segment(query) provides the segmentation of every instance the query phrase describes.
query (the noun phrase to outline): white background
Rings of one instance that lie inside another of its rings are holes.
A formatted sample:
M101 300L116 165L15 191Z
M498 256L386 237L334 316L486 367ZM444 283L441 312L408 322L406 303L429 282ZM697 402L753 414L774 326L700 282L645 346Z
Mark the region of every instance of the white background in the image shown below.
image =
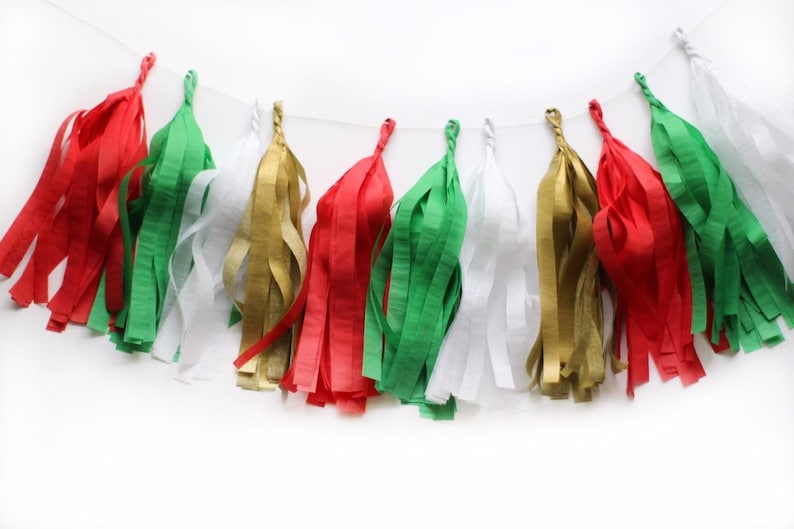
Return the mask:
M794 528L794 341L750 354L717 356L697 342L708 376L690 388L652 378L631 402L624 396L625 376L610 377L592 403L553 402L525 393L493 411L462 406L455 422L433 423L388 397L373 400L365 417L353 418L303 404L303 396L245 392L235 387L232 365L214 381L188 385L173 381L173 366L115 351L107 339L74 325L61 335L44 331L48 312L38 305L21 311L4 295L0 297L0 529L59 528L201 528L243 526L527 527L686 528ZM536 187L553 153L552 136L541 118L547 105L560 107L568 140L594 171L601 140L585 112L588 99L599 97L612 132L651 161L648 107L631 80L635 69L644 71L655 94L672 109L695 122L687 63L671 32L680 23L732 81L742 82L759 101L791 110L794 91L794 4L781 0L718 0L509 2L505 0L364 2L140 0L114 3L97 0L56 0L61 9L41 0L0 0L0 231L5 231L35 184L59 122L72 110L91 106L134 81L141 55L153 49L160 59L144 91L151 134L179 108L184 70L195 68L201 77L194 108L218 162L245 131L251 101L285 100L287 139L306 167L315 199L348 167L375 148L377 125L390 114L399 124L385 157L398 197L444 152L443 125L450 116L463 122L457 160L464 180L474 169L483 148L479 126L488 112L498 125L530 125L497 129L497 157L531 215ZM238 337L232 331L217 344L232 361Z

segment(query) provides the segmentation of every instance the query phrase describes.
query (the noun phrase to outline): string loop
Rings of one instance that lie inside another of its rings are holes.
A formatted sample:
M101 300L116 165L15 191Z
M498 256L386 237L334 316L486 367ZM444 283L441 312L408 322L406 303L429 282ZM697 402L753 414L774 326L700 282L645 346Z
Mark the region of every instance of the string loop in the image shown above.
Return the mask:
M447 123L445 130L445 134L447 138L448 144L448 152L454 152L456 145L456 141L460 131L460 124L458 120L454 119L450 119Z
M392 118L387 118L383 123L380 130L380 136L374 154L376 156L380 155L383 151L391 136L396 127L396 123Z
M261 114L261 109L260 104L258 99L256 99L252 107L251 118L251 124L250 124L252 132L259 133L260 128Z
M185 76L184 81L185 90L185 94L184 98L187 105L192 106L193 102L194 94L198 81L198 77L197 73L193 70L189 70Z
M604 139L607 139L612 137L611 133L606 125L603 120L603 114L601 106L597 100L593 99L589 103L588 107L592 118L598 127Z
M692 58L703 59L703 57L697 48L692 45L690 41L689 37L679 25L674 32L675 35L679 40L682 44L686 53Z
M282 144L284 143L284 135L282 127L283 113L283 101L275 101L273 108L273 124L274 140Z
M485 119L483 127L483 134L485 138L486 143L486 147L489 151L493 152L495 149L495 136L493 122L492 117L488 115Z
M136 80L135 87L136 91L140 91L142 88L146 80L151 69L154 65L156 61L156 55L153 53L149 53L142 59L140 67L140 73L138 79Z

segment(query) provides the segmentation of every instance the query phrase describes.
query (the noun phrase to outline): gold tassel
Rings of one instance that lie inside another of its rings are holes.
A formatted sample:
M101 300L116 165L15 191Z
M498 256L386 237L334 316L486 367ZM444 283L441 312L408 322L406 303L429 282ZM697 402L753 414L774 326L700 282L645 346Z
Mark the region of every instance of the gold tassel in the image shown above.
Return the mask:
M562 133L560 112L554 108L546 111L546 117L555 132L557 148L548 171L539 184L537 214L537 250L540 282L541 316L540 332L527 360L526 369L533 379L530 389L539 386L541 393L555 399L566 399L571 392L576 402L590 401L591 390L605 379L605 357L603 341L603 312L598 260L595 250L592 228L592 220L598 208L595 180L575 151L569 146Z
M242 316L242 337L239 352L245 351L265 335L284 315L291 305L304 279L307 266L307 252L301 225L301 216L309 202L310 197L304 169L286 143L281 125L283 114L282 102L275 102L273 113L274 134L271 143L259 165L254 188L243 218L224 264L224 283ZM293 328L255 358L245 364L238 370L237 385L250 390L275 389L289 366L300 323L299 321ZM235 297L235 284L248 255L244 303ZM301 197L301 181L304 191Z

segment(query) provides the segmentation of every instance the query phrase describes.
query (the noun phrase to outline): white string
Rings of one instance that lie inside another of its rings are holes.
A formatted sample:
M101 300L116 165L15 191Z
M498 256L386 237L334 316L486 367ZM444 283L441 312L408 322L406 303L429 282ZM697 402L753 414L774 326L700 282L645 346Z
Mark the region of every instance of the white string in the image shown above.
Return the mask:
M72 12L53 0L40 0L44 3L57 10L67 17L76 21L104 36L121 48L132 55L136 60L146 54L128 43L117 37L97 24ZM321 115L314 115L310 116L290 113L285 113L284 117L290 119L320 122L373 129L379 129L383 121L373 122L364 122ZM541 113L536 120L511 123L500 120L499 129L511 129L547 126L545 119ZM202 90L209 91L238 104L248 107L250 103L210 85L202 83ZM706 15L689 30L690 35L716 14L727 4L729 0L724 0ZM621 91L610 97L602 98L602 106L607 106L636 87L633 81L626 81L626 86ZM676 50L677 46L674 42L661 57L645 70L650 73L654 71L669 56ZM590 118L587 110L565 116L567 123L584 117ZM401 126L399 130L438 130L438 126ZM181 79L183 75L167 67L163 66L158 62L155 67ZM475 129L480 130L482 126L462 126L461 129Z

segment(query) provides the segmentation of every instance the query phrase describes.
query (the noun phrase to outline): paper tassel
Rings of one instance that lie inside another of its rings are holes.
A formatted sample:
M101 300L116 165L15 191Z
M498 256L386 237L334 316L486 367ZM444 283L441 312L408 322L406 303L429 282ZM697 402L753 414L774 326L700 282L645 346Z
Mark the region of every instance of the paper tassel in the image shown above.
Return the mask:
M233 305L230 297L224 288L222 278L223 264L243 216L251 191L259 162L263 154L259 131L259 106L254 104L250 130L247 135L237 144L219 170L210 169L199 174L191 185L185 204L179 238L172 259L171 279L164 304L163 317L152 352L154 357L170 363L178 352L178 371L181 378L209 379L216 373L221 355L214 338L226 332ZM183 263L191 258L193 263L186 277L179 278L175 272L188 270ZM207 180L211 181L205 198Z
M705 291L713 301L714 312L710 330L712 342L716 343L724 329L731 349L751 351L763 345L775 345L784 339L775 319L782 315L788 325L792 326L794 306L787 291L784 270L757 219L738 197L734 185L700 132L692 125L670 111L650 92L643 75L636 73L635 77L651 107L651 139L664 183L685 220L684 227L688 245L690 274L693 291L694 311L693 332L705 330L707 323L705 307L696 305Z
M141 91L149 71L155 63L155 54L149 54L142 60L139 77L134 86L111 94L100 104L88 111L78 111L67 117L58 130L45 167L33 192L0 244L0 274L11 276L35 239L36 245L22 275L10 291L13 299L21 305L28 306L31 302L46 303L52 312L47 329L61 332L69 322L86 323L105 267L107 298L103 300L111 311L120 310L122 303L121 280L122 244L119 226L118 193L120 180L130 171L140 174L135 165L147 155L144 113ZM66 264L63 283L50 301L48 290L48 276L65 258ZM129 197L135 197L138 192L137 188L129 188Z
M596 185L592 175L576 153L564 139L561 127L562 116L557 109L548 109L545 114L555 133L557 148L548 171L539 184L537 214L537 245L540 286L541 320L540 331L526 363L527 372L533 376L532 387L539 385L541 393L555 399L566 399L571 392L576 402L591 400L591 390L605 379L605 356L603 352L603 314L598 263L593 240L592 219L598 209Z
M444 340L425 394L428 400L443 405L452 395L462 400L479 402L491 400L503 389L513 390L530 384L523 367L533 334L532 326L537 327L539 305L532 303L527 279L536 258L530 254L528 243L532 229L522 216L513 188L500 171L494 155L494 131L490 119L486 119L483 131L486 143L484 159L467 183L465 193L468 217L461 255L464 280L460 307Z
M107 322L113 327L111 337L121 351L149 351L154 341L170 277L169 262L177 241L182 212L192 182L198 173L215 165L193 113L193 97L197 82L197 74L191 70L184 78L185 96L183 104L172 120L153 136L149 156L143 161L142 194L140 198L122 205L121 223L125 249L125 306L115 319ZM98 309L93 323L98 329L105 325L106 319ZM126 196L126 189L133 184L129 175L122 180L120 197ZM137 236L137 242L133 260L133 243Z
M693 81L693 95L703 134L735 185L741 199L757 218L785 269L789 279L794 279L794 208L794 154L794 120L790 120L787 127L774 124L749 104L728 91L721 83L714 66L693 47L682 29L678 28L676 34L690 58ZM778 116L783 112L774 110Z
M393 200L393 193L382 158L382 152L395 127L395 122L388 118L381 128L379 141L373 155L363 159L345 173L317 203L317 223L312 230L309 251L309 267L304 285L305 314L293 363L281 383L282 387L294 392L300 390L308 393L308 403L321 406L333 402L342 412L364 414L367 397L377 395L373 380L361 376L364 341L364 316L373 254L377 255L376 243L379 237L381 242L389 231L391 222L389 210Z
M596 250L600 260L616 289L615 329L616 357L620 359L620 337L622 322L625 321L628 351L627 393L633 397L636 385L649 381L648 353L653 359L663 381L678 375L684 384L694 383L705 374L694 347L692 331L692 295L684 235L678 211L664 186L660 174L638 155L612 136L605 124L599 103L593 99L589 104L590 114L604 137L596 180L600 209L594 217L593 228Z
M387 236L373 267L366 310L363 375L376 380L376 389L392 393L404 403L417 404L423 417L452 420L456 407L453 397L442 405L434 404L425 398L426 384L434 368L442 340L456 312L461 296L461 272L459 256L466 225L466 208L454 159L456 141L460 127L458 120L449 120L445 132L448 144L446 155L426 172L421 178L399 201L392 229Z
M244 302L236 301L242 316L242 336L240 352L244 353L255 344L284 317L305 277L307 265L307 255L301 224L301 216L310 199L304 169L287 145L282 128L283 107L281 102L275 102L273 113L273 139L258 167L254 188L247 209L225 261L223 276L227 290L234 296L235 284L246 257L248 257ZM238 386L249 390L275 389L288 368L298 329L287 328L278 339L259 355L235 364L238 369ZM305 190L301 198L301 181Z

